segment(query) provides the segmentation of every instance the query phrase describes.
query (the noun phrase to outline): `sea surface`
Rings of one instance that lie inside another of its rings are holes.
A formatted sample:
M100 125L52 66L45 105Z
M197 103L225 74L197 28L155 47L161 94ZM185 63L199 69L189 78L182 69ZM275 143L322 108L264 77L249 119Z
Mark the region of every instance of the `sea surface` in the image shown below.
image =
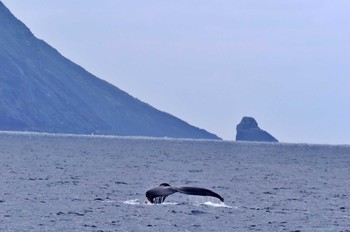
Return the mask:
M350 145L324 145L269 143L252 143L225 141L162 139L103 136L85 136L0 132L0 231L194 231L350 231ZM188 186L208 188L218 193L226 199L224 203L209 197L188 196L177 193L168 197L163 205L145 204L145 191L164 182L177 186Z

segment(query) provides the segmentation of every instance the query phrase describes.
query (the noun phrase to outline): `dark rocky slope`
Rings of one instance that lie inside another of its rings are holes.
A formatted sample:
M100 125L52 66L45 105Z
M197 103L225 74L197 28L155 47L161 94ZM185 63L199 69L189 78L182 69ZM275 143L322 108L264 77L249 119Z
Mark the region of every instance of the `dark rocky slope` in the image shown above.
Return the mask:
M26 26L21 22L0 2L0 130L36 131L41 132L88 134L92 133L129 136L144 136L186 138L219 139L216 135L195 127L167 113L160 111L145 103L138 100L114 86L96 77L61 55L60 53L45 42L36 38Z

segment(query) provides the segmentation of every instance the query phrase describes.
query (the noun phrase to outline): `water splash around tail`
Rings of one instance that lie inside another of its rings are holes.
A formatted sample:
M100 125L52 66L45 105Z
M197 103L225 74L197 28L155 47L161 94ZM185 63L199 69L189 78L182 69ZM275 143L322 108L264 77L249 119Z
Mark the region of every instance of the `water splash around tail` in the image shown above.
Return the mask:
M215 198L211 197L199 196L189 196L189 200L188 204L196 206L204 206L213 207L230 208L234 208L230 206L229 206ZM151 205L149 206L155 205L159 205L157 206L164 205L181 205L184 203L172 202L164 202L161 204L154 204L150 203L145 200L144 201L137 199L132 199L128 200L122 201L123 204L130 205Z
M232 207L227 205L223 202L219 201L217 198L205 196L189 196L190 202L190 204L195 205L199 205L197 206L203 205L213 207L234 208Z

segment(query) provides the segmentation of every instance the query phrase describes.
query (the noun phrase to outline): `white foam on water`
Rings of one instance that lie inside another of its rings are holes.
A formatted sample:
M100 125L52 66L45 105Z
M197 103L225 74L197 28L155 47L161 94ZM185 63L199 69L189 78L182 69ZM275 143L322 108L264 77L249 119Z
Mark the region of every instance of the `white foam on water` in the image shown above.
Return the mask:
M160 205L179 205L179 203L173 202L164 202Z
M234 207L226 205L225 203L213 197L207 196L189 196L190 202L190 204L198 206L203 205L213 207L231 208L235 208Z
M122 201L123 204L132 205L151 205L149 206L156 205L177 205L180 203L172 202L164 202L161 204L153 204L146 201L141 201L138 199L132 199L130 200Z
M132 200L127 200L122 202L122 203L130 205L138 205L145 204L143 203L138 199L130 199Z
M209 202L205 202L200 205L204 205L214 207L230 208L234 208L231 206L229 206L222 202L218 203L213 203L215 202L207 201Z

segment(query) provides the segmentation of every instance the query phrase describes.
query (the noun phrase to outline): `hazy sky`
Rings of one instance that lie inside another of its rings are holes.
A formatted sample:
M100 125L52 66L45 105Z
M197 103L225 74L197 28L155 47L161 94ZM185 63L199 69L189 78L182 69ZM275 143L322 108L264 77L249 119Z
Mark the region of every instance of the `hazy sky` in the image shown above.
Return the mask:
M283 142L296 142L342 144L350 144L350 0L344 0L287 0L210 0L156 0L105 0L97 1L75 0L3 0L2 2L40 38L46 41L65 56L100 78L104 79L125 91L159 109L170 113L194 125L210 131L227 140L235 140L236 126L243 116L254 116L261 127Z

